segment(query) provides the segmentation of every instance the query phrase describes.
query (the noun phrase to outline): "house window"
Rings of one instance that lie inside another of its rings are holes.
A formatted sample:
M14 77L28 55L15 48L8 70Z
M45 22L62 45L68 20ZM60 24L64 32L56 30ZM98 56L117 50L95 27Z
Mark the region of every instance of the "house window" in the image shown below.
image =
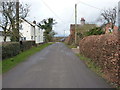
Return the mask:
M26 40L26 37L24 37L24 40Z
M24 41L25 37L21 37L21 41Z
M19 26L19 30L23 30L23 28L22 24L20 25Z
M33 36L31 36L32 41L33 40Z

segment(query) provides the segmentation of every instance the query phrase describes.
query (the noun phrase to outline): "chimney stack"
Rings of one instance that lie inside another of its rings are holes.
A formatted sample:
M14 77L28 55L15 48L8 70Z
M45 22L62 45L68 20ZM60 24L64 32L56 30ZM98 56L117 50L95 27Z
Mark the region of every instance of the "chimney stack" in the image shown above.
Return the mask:
M33 23L36 24L36 21L34 19Z
M81 25L84 25L85 23L85 19L83 18L81 18Z

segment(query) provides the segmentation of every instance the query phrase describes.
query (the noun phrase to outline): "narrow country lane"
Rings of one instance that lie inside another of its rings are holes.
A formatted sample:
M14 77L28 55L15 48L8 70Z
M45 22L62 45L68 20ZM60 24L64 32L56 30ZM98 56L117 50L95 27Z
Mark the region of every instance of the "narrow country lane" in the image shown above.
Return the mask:
M8 72L3 75L3 88L108 88L110 87L102 78L98 76L93 72L87 68L85 64L81 61L79 59L73 52L62 43L56 43L50 46L30 57L24 62L20 64Z

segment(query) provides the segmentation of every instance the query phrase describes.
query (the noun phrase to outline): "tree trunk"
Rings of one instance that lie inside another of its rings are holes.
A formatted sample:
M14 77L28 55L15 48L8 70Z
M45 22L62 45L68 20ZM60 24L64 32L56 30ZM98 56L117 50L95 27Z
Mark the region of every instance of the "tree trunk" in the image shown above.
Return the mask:
M6 40L7 36L5 34L4 36L4 42L6 42Z
M12 29L11 27L12 31L11 41L17 41L16 38L16 34L15 21L13 20L11 21L11 25Z
M114 24L112 22L112 29L114 29Z

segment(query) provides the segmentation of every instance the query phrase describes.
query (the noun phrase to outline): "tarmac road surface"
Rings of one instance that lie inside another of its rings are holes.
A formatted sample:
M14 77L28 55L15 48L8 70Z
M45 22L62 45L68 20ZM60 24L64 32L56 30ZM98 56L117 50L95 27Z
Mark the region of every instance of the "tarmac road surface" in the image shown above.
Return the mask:
M2 78L3 76L3 88L110 88L110 86L106 83L104 79L103 79L93 72L85 65L83 61L79 60L79 59L72 51L72 50L67 47L62 43L56 43L52 45L51 45L39 52L31 56L25 61L21 63L17 66L3 75Z

